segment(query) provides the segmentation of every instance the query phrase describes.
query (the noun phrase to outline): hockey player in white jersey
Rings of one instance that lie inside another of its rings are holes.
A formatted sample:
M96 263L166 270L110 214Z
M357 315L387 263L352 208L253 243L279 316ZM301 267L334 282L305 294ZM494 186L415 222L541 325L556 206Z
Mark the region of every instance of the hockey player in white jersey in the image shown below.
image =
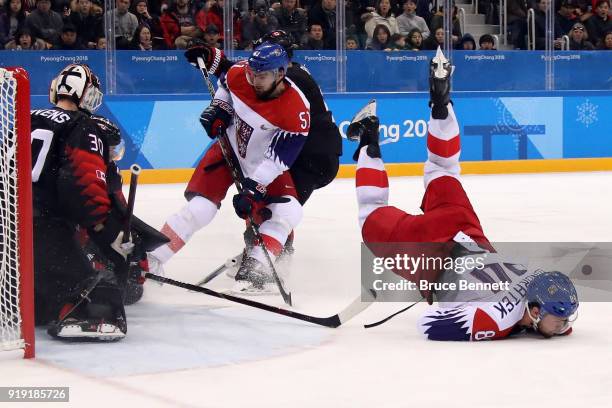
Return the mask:
M210 137L215 139L226 131L232 149L245 178L242 184L245 191L234 196L233 204L237 214L242 218L252 215L260 225L259 230L266 249L273 260L279 255L289 234L302 219L302 211L292 177L288 170L300 152L310 128L309 102L302 93L285 75L289 60L284 48L276 44L264 43L255 49L249 59L233 65L219 81L219 87L210 106L203 111L200 122ZM149 254L150 264L165 263L184 246L194 233L212 221L233 180L220 148L218 140L215 140L200 161L186 189L185 196L188 202L181 210L168 218L162 230L172 241ZM237 274L235 291L244 293L265 291L274 287L264 250L261 245L255 245L248 254Z
M499 339L531 329L547 337L569 334L578 309L578 297L574 286L567 276L559 272L531 271L519 264L510 262L497 254L485 235L479 220L461 184L459 160L461 144L458 124L449 95L452 67L439 48L430 66L430 99L431 115L427 142L428 156L424 172L425 193L421 207L423 214L413 215L388 205L389 185L379 144L378 119L373 112L357 116L348 129L349 139L359 139L360 143L354 157L357 162L356 185L359 210L359 222L363 239L378 257L391 247L380 243L421 243L435 247L434 253L442 257L448 256L464 265L466 257L481 258L480 262L474 260L470 269L461 271L423 268L410 272L394 270L398 275L418 285L422 295L433 305L434 296L440 302L431 306L418 322L418 329L430 340L472 340ZM483 283L491 284L476 291L469 289Z

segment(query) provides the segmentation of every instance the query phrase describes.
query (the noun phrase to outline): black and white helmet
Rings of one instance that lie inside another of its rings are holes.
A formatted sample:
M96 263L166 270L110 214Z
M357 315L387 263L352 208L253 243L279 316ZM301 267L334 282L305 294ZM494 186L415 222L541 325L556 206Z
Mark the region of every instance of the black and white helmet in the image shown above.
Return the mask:
M49 94L50 102L55 105L58 101L60 97L67 97L73 100L76 105L81 109L91 114L95 112L101 104L103 95L100 89L100 83L97 77L86 64L70 64L64 68L56 78L52 81Z

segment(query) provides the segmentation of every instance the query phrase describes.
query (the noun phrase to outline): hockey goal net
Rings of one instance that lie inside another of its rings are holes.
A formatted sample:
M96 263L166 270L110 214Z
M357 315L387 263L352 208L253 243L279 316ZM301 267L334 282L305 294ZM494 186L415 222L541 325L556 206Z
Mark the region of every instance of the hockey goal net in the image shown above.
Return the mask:
M34 355L33 261L31 160L30 145L30 97L28 76L24 69L16 68L0 68L0 351L5 350L24 349L24 356L31 359Z

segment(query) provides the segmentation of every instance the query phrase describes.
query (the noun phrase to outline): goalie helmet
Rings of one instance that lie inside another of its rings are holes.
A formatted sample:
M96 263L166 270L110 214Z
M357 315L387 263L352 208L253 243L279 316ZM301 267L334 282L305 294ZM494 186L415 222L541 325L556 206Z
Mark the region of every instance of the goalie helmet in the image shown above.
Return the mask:
M100 83L97 77L86 64L70 64L64 68L52 82L50 87L49 98L51 103L56 105L60 98L70 98L80 109L90 113L95 112L101 104L103 95L100 89Z

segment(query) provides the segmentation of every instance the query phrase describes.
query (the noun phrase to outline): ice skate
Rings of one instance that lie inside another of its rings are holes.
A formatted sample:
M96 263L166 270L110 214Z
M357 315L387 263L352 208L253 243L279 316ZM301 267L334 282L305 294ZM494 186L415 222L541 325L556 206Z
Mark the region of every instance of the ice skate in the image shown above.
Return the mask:
M256 259L251 257L245 257L235 277L236 282L232 290L233 293L245 295L268 295L279 294L278 289L273 277L262 263Z
M432 109L432 119L445 119L448 115L448 110L447 106L450 102L450 91L451 85L450 80L453 69L449 61L444 55L439 47L435 56L430 63L430 75L429 79L430 87L430 100L429 104Z
M353 156L353 160L358 161L359 153L363 146L368 146L367 150L368 156L379 158L381 157L379 142L379 120L376 114L376 101L372 100L356 114L347 130L347 139L354 141L359 141L359 145L356 150Z

